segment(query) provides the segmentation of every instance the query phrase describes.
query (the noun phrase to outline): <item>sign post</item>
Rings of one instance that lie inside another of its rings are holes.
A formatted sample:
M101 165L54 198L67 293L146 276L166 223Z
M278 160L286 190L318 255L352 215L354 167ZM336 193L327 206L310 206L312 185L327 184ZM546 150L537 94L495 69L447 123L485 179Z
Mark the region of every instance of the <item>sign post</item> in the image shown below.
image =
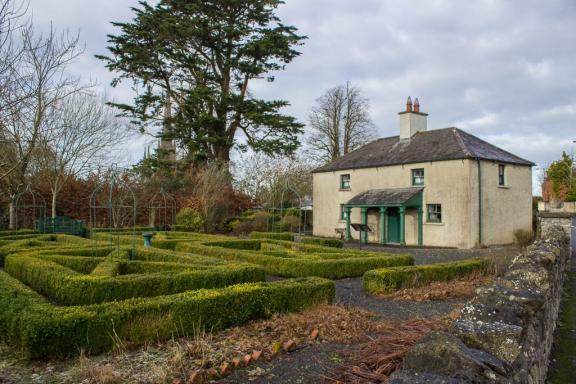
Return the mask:
M372 233L372 229L366 224L358 223L351 223L351 226L354 230L359 232L360 245L360 249L362 249L362 241L363 237L362 234L365 233Z

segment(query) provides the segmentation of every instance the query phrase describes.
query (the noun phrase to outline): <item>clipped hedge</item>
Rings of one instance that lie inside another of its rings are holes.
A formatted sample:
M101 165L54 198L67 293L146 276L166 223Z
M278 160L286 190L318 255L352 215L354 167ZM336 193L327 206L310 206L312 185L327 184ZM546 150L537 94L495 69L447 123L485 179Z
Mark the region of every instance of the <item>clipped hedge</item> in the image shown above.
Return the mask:
M343 248L344 243L342 240L338 239L329 238L311 237L304 237L302 240L303 243L308 244L320 245L322 246L336 248Z
M294 241L294 236L292 233L288 232L251 232L249 236L252 239L272 239L277 240Z
M5 261L5 269L7 273L24 283L36 291L49 297L59 303L67 305L80 305L100 303L115 300L122 300L137 297L148 297L173 294L190 290L205 288L214 288L246 282L262 281L266 279L263 269L257 266L238 264L231 264L213 267L203 270L185 270L181 272L160 272L148 274L132 274L121 276L116 276L121 268L119 262L114 262L110 260L103 261L91 275L82 274L45 258L28 255L9 255Z
M25 285L4 272L0 271L0 324L0 336L20 346L31 359L50 357L65 357L76 354L81 350L91 353L97 353L113 348L116 337L123 341L137 343L179 336L195 335L200 328L209 331L242 324L253 319L268 318L274 313L298 311L319 303L332 301L335 289L331 281L318 278L295 279L269 283L264 282L241 284L219 289L205 289L151 298L141 298L88 306L58 307L52 305Z
M35 257L51 262L53 262L69 269L77 272L83 274L89 274L103 262L103 258L101 257L68 256L68 255L53 254L47 255L39 255L35 254ZM56 252L53 249L52 252Z
M436 281L447 281L468 276L475 273L485 273L491 264L487 259L479 258L452 262L414 266L378 269L368 271L364 274L363 281L364 289L370 293L379 294L387 294L405 288L421 286Z
M23 235L38 234L36 231L28 229L22 229L20 230L6 230L0 231L0 238L3 238L7 236L19 235Z
M289 277L296 277L315 276L333 279L362 276L366 271L377 268L414 265L414 260L411 255L370 254L363 254L352 253L349 257L331 258L329 253L321 254L324 258L320 256L291 254L282 252L278 253L262 253L258 251L243 250L244 244L254 244L261 240L232 240L227 242L211 242L203 243L197 242L181 243L177 245L176 251L188 252L231 260L258 264L263 266L267 274Z
M102 261L91 271L90 275L94 276L105 277L114 277L118 275L120 271L120 263L116 261L107 259Z
M83 247L90 244L90 240L83 239L79 237L77 242L75 236L61 235L40 235L32 238L12 241L11 242L0 247L0 267L4 266L4 259L9 255L13 253L27 251L33 249L39 251L60 248L73 248L75 249Z

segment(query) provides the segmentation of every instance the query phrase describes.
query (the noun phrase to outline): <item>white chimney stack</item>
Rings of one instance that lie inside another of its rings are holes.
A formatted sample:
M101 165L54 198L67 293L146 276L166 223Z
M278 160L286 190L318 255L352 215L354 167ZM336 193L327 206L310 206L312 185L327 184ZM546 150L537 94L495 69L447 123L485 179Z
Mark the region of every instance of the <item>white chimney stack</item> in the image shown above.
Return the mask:
M418 98L415 99L414 104L412 102L411 97L408 97L406 105L406 110L399 113L400 121L400 140L406 140L411 138L414 134L418 132L427 130L427 118L428 114L420 112L420 106Z

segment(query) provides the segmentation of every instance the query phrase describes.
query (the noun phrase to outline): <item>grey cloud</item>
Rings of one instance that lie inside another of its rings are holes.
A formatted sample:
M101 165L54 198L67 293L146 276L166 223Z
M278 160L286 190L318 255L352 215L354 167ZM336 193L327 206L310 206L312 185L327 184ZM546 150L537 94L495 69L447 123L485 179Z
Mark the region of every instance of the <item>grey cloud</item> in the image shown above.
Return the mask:
M270 83L262 82L253 85L251 91L260 97L288 99L293 105L287 110L304 122L315 99L328 88L350 80L357 84L371 100L373 118L382 137L397 134L397 114L408 95L419 96L424 110L429 113L429 127L436 128L457 125L543 166L558 157L561 150L570 150L572 140L576 139L575 114L576 100L576 3L572 0L537 0L515 1L493 0L464 1L452 0L415 0L408 2L388 0L289 0L281 7L280 15L285 23L297 26L309 38L301 49L302 54ZM81 28L82 36L87 42L87 55L76 67L78 73L91 74L101 80L102 88L108 88L111 76L92 55L105 52L105 34L114 32L108 21L131 18L129 8L137 1L101 0L97 6L87 0L32 0L36 19L45 22L51 18L58 27ZM130 97L129 88L123 87L107 91L111 96L124 100Z

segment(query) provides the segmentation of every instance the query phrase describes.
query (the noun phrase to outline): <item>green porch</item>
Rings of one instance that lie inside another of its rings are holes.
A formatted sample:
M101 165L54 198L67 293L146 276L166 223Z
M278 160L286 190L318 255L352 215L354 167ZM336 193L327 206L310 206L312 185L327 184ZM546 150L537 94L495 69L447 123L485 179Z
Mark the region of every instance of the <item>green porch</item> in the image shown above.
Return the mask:
M406 210L411 209L417 209L417 245L423 245L423 203L422 194L423 188L394 188L392 189L382 189L365 191L357 195L348 201L343 207L345 215L346 223L345 235L347 241L352 240L351 231L351 219L352 209L360 209L361 213L361 224L368 224L368 210L375 208L379 210L379 226L378 241L382 244L394 243L402 245L406 245ZM368 234L363 231L361 241L366 243L368 240Z

